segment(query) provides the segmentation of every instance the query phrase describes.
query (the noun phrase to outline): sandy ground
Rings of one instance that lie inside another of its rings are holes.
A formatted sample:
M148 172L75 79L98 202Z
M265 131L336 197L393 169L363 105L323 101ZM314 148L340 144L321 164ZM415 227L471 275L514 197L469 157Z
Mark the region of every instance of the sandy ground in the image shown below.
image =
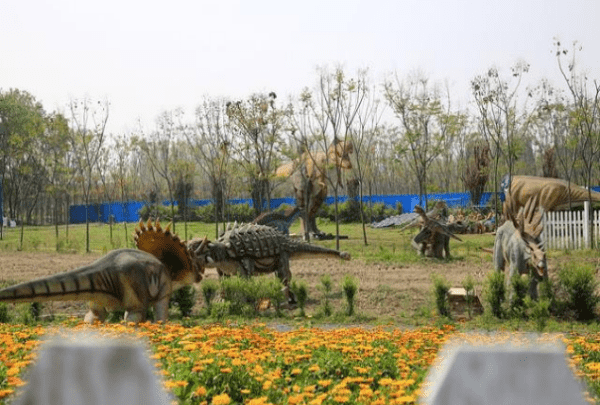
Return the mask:
M356 303L357 312L369 318L392 318L398 320L408 317L432 299L431 286L431 273L442 274L457 288L467 275L471 274L480 285L491 264L483 260L477 265L468 265L461 261L443 262L424 258L421 263L404 266L396 266L376 263L366 264L360 260L345 261L321 259L309 259L291 262L291 269L294 279L305 281L309 288L307 314L315 314L323 304L323 295L320 279L323 274L329 273L333 282L332 303L333 311L342 311L346 305L341 290L341 283L346 274L352 275L358 280L359 288ZM101 256L97 254L65 254L34 252L1 252L0 257L0 281L21 282L70 270L93 261ZM85 303L59 303L46 304L45 312L83 314L85 310ZM217 279L216 272L210 268L206 273L205 277ZM481 287L476 291L480 293Z

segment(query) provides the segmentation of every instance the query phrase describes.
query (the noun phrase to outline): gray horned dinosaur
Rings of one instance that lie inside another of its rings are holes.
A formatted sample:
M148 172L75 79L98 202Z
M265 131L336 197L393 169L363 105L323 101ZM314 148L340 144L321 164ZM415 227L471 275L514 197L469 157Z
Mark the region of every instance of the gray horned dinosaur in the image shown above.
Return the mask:
M510 283L510 279L516 274L529 274L530 280L529 292L532 299L537 299L537 282L548 278L547 263L543 244L540 237L543 227L542 221L544 210L539 205L539 200L537 194L529 199L526 204L515 213L514 201L509 194L505 200L504 211L507 221L497 230L494 246L494 262L496 271L504 271L506 264L510 265L506 283ZM509 292L509 298L513 293Z
M70 271L8 287L0 291L0 302L89 301L89 310L85 316L85 321L91 323L97 320L103 321L110 310L126 310L125 319L134 322L145 321L148 307L153 305L157 320L167 321L168 315L168 305L172 292L186 285L198 282L203 278L193 251L189 250L177 236L171 233L168 226L163 230L157 220L154 228L149 220L147 226L141 225L142 230L137 230L135 237L140 250L130 249L122 249L114 250L92 263Z
M296 299L288 287L292 276L290 270L290 260L306 258L339 258L345 260L350 260L350 254L292 239L273 228L269 226L254 224L229 224L224 233L215 242L207 241L206 237L188 242L188 248L193 251L202 268L216 268L220 276L238 275L248 277L259 274L275 273L284 286L284 291L289 304L296 304Z

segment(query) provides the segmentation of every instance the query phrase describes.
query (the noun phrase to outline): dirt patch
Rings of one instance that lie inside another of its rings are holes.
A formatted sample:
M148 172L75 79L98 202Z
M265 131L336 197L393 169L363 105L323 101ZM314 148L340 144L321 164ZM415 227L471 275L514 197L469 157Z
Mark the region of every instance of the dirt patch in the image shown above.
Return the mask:
M305 281L309 288L307 314L315 314L323 302L320 277L327 272L333 281L332 304L334 311L342 311L345 304L341 289L341 283L346 274L353 276L358 280L359 288L356 304L357 312L372 317L400 319L411 315L431 299L431 274L436 273L445 276L453 286L459 286L467 275L471 274L479 285L477 292L481 292L481 286L486 273L492 267L490 262L482 260L480 264L472 265L459 260L447 262L425 259L420 263L403 266L372 263L368 264L361 260L354 259L349 262L323 259L310 259L306 260L291 261L291 269L294 279ZM65 254L34 252L3 252L0 258L0 281L21 282L70 270L98 259L101 254ZM45 310L57 313L85 313L85 303L54 303ZM206 278L217 279L217 273L209 268L206 273Z

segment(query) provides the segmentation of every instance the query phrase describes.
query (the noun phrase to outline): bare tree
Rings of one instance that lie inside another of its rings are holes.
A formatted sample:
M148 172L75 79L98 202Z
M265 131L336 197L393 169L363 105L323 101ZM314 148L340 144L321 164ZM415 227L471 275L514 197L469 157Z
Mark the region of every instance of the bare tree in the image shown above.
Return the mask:
M70 139L71 146L77 166L77 170L80 176L80 182L82 194L85 202L86 222L86 252L90 252L89 217L88 212L93 183L92 185L93 173L97 166L101 153L102 147L105 141L105 131L109 116L109 105L108 101L102 102L101 101L93 102L86 98L79 100L71 100L69 107L70 111L72 129Z
M465 121L461 115L451 113L449 97L445 110L442 103L442 99L438 86L429 86L429 79L423 74L418 72L401 81L396 74L395 80L387 80L384 85L384 95L395 115L400 120L400 126L397 130L400 136L395 150L401 155L408 154L409 167L414 173L417 179L419 190L419 203L426 206L427 200L428 168L444 150L444 146L451 141Z
M212 100L206 97L197 108L195 114L196 118L195 125L188 127L185 133L186 138L197 164L201 171L209 179L212 200L214 205L215 227L215 237L219 235L219 221L225 222L226 187L231 158L230 151L233 141L232 136L228 129L226 121L226 106L224 100Z
M233 136L237 138L230 146L232 156L243 166L250 185L250 190L256 217L265 209L270 210L270 203L272 188L272 180L275 176L275 171L279 162L279 152L282 146L282 135L285 123L285 111L275 106L276 94L272 92L267 95L263 94L254 94L246 101L229 102L226 106L226 112Z
M520 111L517 104L518 100L518 92L523 76L529 69L529 64L523 61L519 61L511 69L511 76L516 82L511 84L501 76L496 68L490 68L486 74L476 76L471 83L472 92L479 114L479 128L484 137L488 141L494 162L494 190L498 192L498 172L500 156L504 155L508 170L509 180L512 176L514 164L524 135L527 131L529 122L525 106ZM496 217L498 217L497 198L494 199Z

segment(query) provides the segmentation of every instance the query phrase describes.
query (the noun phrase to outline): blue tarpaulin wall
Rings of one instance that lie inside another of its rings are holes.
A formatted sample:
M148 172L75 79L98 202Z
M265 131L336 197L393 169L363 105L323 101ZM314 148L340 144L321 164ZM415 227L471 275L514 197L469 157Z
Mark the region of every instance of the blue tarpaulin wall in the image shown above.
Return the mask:
M70 205L70 223L85 223L86 211L90 222L103 222L108 223L111 215L115 222L139 222L138 212L146 203L138 201L95 204L89 205L86 210L86 205ZM398 203L402 204L403 212L412 212L415 205L419 205L419 196L415 194L406 194L404 195L381 195L363 196L363 203L382 203L391 208L396 208ZM467 207L470 203L470 193L442 193L428 194L427 201L444 200L450 208L457 207ZM295 198L288 197L271 199L271 211L283 204L295 205ZM228 204L246 204L253 206L252 199L231 199ZM191 200L190 204L194 206L203 206L211 203L211 200ZM493 193L489 192L483 194L480 205L486 205ZM347 202L348 196L338 196L338 203ZM334 197L329 197L325 200L325 204L334 204ZM170 201L166 201L163 205L170 205Z

